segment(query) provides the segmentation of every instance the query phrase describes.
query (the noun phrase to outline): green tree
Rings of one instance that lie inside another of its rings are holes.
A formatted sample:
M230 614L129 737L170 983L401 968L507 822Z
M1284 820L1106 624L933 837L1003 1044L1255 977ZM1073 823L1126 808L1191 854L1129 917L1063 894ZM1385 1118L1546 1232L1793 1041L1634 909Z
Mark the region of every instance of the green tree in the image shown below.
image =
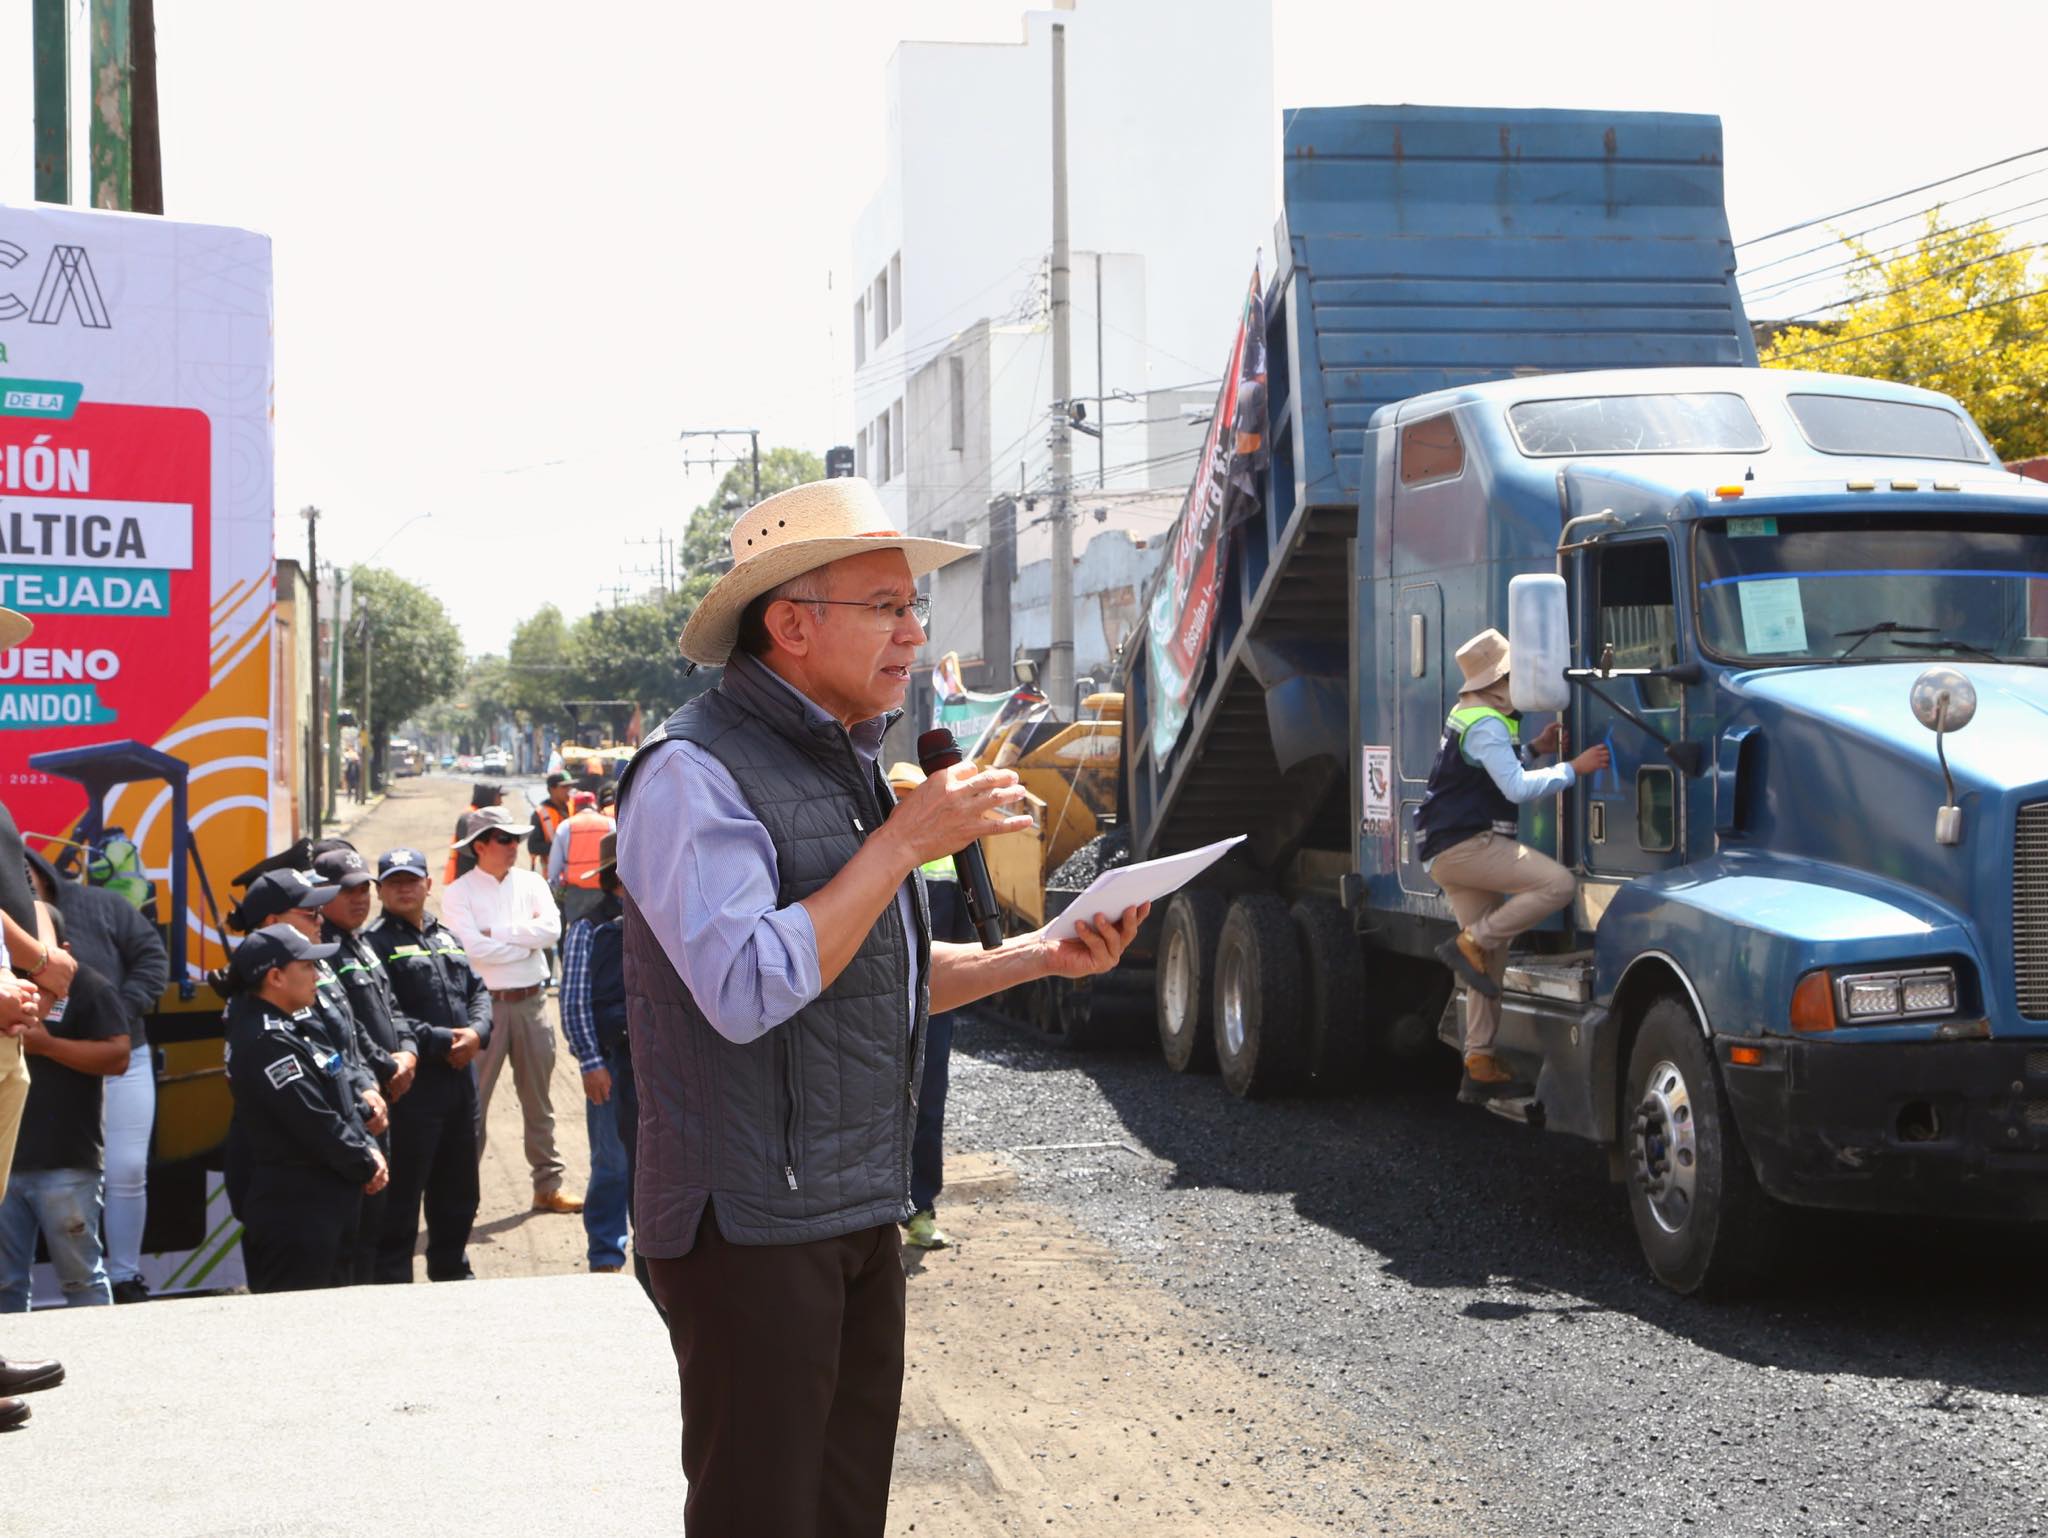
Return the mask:
M579 664L570 626L555 605L548 604L519 623L513 634L506 659L510 702L516 714L527 722L565 730L572 724L561 703L566 699L583 697Z
M690 671L678 648L678 638L693 606L678 593L650 595L610 609L598 609L575 622L577 676L585 698L631 699L641 706L650 723L714 683L717 670Z
M438 598L388 569L358 566L350 572L359 616L344 633L342 706L360 711L365 668L365 615L367 619L369 677L372 719L365 724L366 760L374 777L381 773L382 754L373 750L388 739L401 724L451 694L463 679L464 661L460 635Z
M2048 293L2040 292L2048 283L2026 246L2012 246L2006 235L1983 220L1959 227L1944 223L1940 210L1934 210L1918 240L1902 251L1874 249L1865 241L1845 236L1843 244L1855 264L1848 273L1850 299L1827 324L1790 326L1776 333L1762 353L1763 365L1883 378L1931 388L1955 397L1974 417L2005 460L2048 452Z
M730 561L730 531L739 510L750 504L752 488L752 464L745 463L729 468L709 498L692 513L681 543L680 562L686 575L679 592L690 610L713 583L719 571ZM800 449L779 446L763 453L759 470L762 498L806 482L823 478L824 468L820 457Z

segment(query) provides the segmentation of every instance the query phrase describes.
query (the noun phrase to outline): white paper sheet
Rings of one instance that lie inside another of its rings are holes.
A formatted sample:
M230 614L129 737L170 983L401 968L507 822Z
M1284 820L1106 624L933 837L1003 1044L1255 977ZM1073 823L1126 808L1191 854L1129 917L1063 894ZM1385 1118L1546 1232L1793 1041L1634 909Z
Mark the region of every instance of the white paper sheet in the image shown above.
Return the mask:
M1103 916L1118 917L1128 908L1147 902L1154 902L1181 888L1247 837L1239 835L1194 850L1103 872L1061 913L1032 936L1059 939L1077 938L1080 926Z

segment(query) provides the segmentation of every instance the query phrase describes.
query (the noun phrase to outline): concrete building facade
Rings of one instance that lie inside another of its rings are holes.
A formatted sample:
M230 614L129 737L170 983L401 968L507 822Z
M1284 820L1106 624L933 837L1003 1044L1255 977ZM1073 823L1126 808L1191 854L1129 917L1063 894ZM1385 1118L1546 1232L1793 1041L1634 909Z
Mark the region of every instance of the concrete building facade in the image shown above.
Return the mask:
M1013 541L1046 532L1053 409L1047 263L1051 236L1051 26L1066 27L1073 395L1102 436L1073 435L1077 573L1117 589L1141 583L1165 521L1125 520L1121 511L1135 493L1185 488L1256 249L1269 242L1276 205L1270 7L1266 0L1077 0L1024 15L1018 44L901 43L886 69L887 137L881 185L854 228L852 311L856 469L872 481L901 528L1009 548L950 568L935 581L932 656L959 651L973 687L1001 687L1025 630L1010 626L1012 651L990 655L1000 624L980 623L1014 600L998 580L1030 565ZM1077 587L1077 675L1095 668L1081 612L1100 596ZM1090 557L1093 540L1115 534L1119 556ZM1014 524L999 523L991 502L1015 496Z

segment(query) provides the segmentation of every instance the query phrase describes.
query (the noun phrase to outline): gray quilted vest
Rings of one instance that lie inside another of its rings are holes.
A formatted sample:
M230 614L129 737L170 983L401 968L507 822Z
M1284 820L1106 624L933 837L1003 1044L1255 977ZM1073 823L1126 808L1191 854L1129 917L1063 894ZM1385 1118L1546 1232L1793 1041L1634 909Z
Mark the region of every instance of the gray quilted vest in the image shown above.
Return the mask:
M884 912L841 975L798 1014L744 1046L723 1038L700 1010L629 894L624 894L624 966L631 1050L640 1105L635 1203L636 1249L657 1259L689 1252L709 1200L723 1237L741 1244L797 1243L830 1238L908 1218L910 1156L929 996L929 920L921 878L914 880L919 933L906 937L895 902ZM801 699L750 658L734 657L717 688L685 705L642 745L619 786L622 810L650 747L677 738L708 752L726 767L775 844L781 907L801 900L833 878L878 826L894 800L876 765L862 760L842 726L816 718ZM923 978L914 1028L905 1017L909 957L915 944ZM662 836L690 837L680 826Z

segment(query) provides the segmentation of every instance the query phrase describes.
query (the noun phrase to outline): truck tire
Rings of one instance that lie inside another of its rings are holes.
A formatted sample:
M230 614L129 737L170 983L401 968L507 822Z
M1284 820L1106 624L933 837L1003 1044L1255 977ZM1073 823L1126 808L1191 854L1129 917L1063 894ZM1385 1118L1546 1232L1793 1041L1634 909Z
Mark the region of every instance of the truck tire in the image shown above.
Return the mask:
M1363 951L1349 915L1333 900L1311 896L1296 902L1290 914L1299 936L1305 968L1306 1070L1319 1088L1338 1090L1351 1088L1363 1080L1371 1040L1367 1017Z
M1682 1000L1669 996L1653 1001L1644 1014L1630 1054L1621 1119L1622 1151L1632 1219L1649 1267L1658 1280L1678 1293L1720 1297L1741 1292L1769 1279L1779 1250L1781 1208L1760 1189L1723 1093L1709 1047L1695 1015Z
M1170 1070L1179 1073L1214 1070L1213 1004L1216 954L1227 906L1219 894L1199 889L1184 889L1170 898L1161 931L1159 959L1155 977L1155 1016L1162 1054Z
M1214 1004L1216 1054L1225 1087L1239 1098L1255 1099L1298 1087L1306 1076L1307 1044L1303 955L1299 934L1282 898L1257 892L1237 898L1229 908L1218 946Z

